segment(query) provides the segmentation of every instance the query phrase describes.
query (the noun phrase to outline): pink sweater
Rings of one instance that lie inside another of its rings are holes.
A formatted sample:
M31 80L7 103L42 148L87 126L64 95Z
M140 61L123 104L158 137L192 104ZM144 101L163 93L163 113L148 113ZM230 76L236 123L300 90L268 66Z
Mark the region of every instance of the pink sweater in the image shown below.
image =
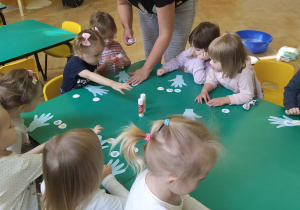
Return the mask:
M209 70L206 80L206 83L208 83L212 84L215 89L219 83L222 85L226 88L232 90L235 94L227 96L230 98L231 104L231 105L236 104L243 104L249 102L254 98L252 97L257 97L261 99L263 99L263 91L261 85L256 76L255 71L250 69L246 67L247 68L243 69L241 73L237 74L237 76L236 77L232 79L223 77L223 72L217 72L212 69Z
M196 58L191 58L192 51L191 53L192 48L191 48L188 49L182 52L174 58L169 61L162 66L166 71L166 72L170 72L180 68L185 68L187 73L192 74L194 78L194 82L197 84L203 84L205 83L205 79L210 68L209 60L204 60Z

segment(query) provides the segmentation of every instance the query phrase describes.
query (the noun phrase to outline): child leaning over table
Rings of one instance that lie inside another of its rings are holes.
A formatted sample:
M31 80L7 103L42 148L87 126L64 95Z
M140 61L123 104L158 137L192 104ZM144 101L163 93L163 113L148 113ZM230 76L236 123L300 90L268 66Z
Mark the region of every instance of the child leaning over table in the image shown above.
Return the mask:
M86 29L81 32L75 37L74 42L74 49L75 55L70 58L67 63L64 69L63 76L63 81L62 85L60 89L60 94L62 94L69 91L86 85L90 80L99 84L109 86L114 89L124 94L123 90L130 90L132 87L126 84L113 81L98 74L94 72L96 69L98 63L101 59L102 52L105 44L103 40L98 33L90 29Z
M117 32L117 28L114 20L110 14L99 11L97 11L92 14L90 21L90 25L92 29L98 32L105 42L105 46L102 55L102 59L99 64L101 65L97 68L97 72L103 75L106 75L119 70L131 64L131 62L126 53L119 42L115 41L114 38ZM116 57L121 54L123 56L120 58Z
M42 87L41 83L34 74L32 70L20 69L15 69L8 72L0 78L0 104L7 110L10 115L11 121L15 125L15 129L17 133L17 141L7 149L11 150L17 154L21 154L22 145L30 143L28 135L28 130L31 131L33 127L29 126L28 129L24 124L24 120L21 115L21 113L33 111L41 101L42 95Z
M214 39L220 36L220 30L218 25L208 22L201 22L192 32L189 37L189 43L191 47L184 51L174 58L164 64L161 68L157 70L157 75L161 76L167 73L181 68L185 68L187 73L192 74L194 78L195 84L205 84L206 76L210 67L210 60L207 51L210 44Z
M39 177L42 173L42 154L39 154L43 151L44 144L40 145L35 148L24 154L16 154L13 152L6 149L13 145L17 140L17 135L14 126L11 122L10 117L8 113L5 109L0 106L0 181L0 209L7 210L7 209L20 210L39 210L35 181L35 179Z
M74 129L52 138L45 144L43 155L43 172L44 182L42 183L41 190L43 194L41 201L42 209L51 210L83 210L94 210L98 209L105 210L123 210L128 196L128 191L115 178L112 174L112 169L110 165L104 165L103 160L103 154L100 142L96 134L100 132L101 126L97 125L93 130L85 128L83 129ZM100 182L110 194L106 193L104 189L99 189Z
M285 88L284 95L284 99L285 113L289 115L299 115L300 113L300 68L298 71L293 77Z

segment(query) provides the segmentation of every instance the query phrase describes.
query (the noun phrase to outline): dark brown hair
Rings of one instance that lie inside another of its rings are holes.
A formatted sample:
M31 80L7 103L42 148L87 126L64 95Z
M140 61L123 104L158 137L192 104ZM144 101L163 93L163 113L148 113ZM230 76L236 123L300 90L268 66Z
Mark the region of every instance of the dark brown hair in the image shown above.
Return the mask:
M24 104L29 104L37 96L39 87L41 90L41 84L34 74L31 77L26 69L15 69L11 70L2 76L0 80L0 102L3 107L8 111L19 107Z
M222 66L222 69L224 77L229 77L230 79L234 78L237 74L242 72L242 70L246 67L247 53L240 37L235 33L229 33L227 32L220 37L213 40L208 49L208 53L212 60L216 62L220 62Z
M117 28L114 20L112 17L112 16L107 13L102 12L98 10L93 13L90 20L90 27L92 28L97 27L98 31L99 29L100 34L104 34L109 30L111 30L115 35L117 32Z
M200 49L204 49L206 52L208 48L208 47L212 41L216 38L220 36L220 29L218 25L208 22L201 22L191 33L189 37L189 43L194 47Z

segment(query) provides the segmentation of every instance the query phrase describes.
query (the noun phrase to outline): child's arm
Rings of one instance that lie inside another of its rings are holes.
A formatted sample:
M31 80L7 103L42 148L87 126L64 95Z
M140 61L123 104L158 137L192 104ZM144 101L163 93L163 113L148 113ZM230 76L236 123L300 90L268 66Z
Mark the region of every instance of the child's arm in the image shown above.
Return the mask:
M298 99L300 92L300 70L298 70L298 71L293 77L288 84L284 89L284 105L286 110L286 114L292 115L297 114L299 114L299 107L297 107Z
M202 100L203 98L205 102L208 103L209 100L210 102L210 98L208 93L214 89L214 86L213 85L209 83L205 83L200 94L195 98L195 102L196 100L197 102L202 104Z
M96 70L96 73L100 74L108 68L113 66L114 62L114 59L108 59L106 60L105 60L103 64L99 65Z
M173 71L177 69L183 68L185 67L184 65L186 61L188 56L191 52L191 48L188 49L182 52L174 58L164 64L161 68L157 70L157 76L161 76L165 74L166 73Z
M36 147L25 153L26 154L38 154L43 152L44 147L45 143L44 143L40 145L39 145Z
M95 133L96 134L97 134L101 132L103 131L100 131L104 128L103 127L99 125L97 125L92 129Z
M109 199L114 199L114 202L119 202L119 200L122 204L123 208L124 209L129 192L128 191L125 187L118 182L112 174L112 170L110 165L104 165L103 170L103 177L105 177L102 181L102 186L111 194L111 198Z
M193 74L194 82L197 84L204 84L206 80L207 73L205 63L205 61L201 59L197 59L197 60L194 64L192 71L193 72L188 72L188 71L186 72Z
M121 90L129 90L133 88L130 85L123 83L116 82L107 78L104 77L94 72L90 72L89 70L84 70L79 73L79 76L90 80L102 85L109 86L114 89L118 91L124 95L124 92Z

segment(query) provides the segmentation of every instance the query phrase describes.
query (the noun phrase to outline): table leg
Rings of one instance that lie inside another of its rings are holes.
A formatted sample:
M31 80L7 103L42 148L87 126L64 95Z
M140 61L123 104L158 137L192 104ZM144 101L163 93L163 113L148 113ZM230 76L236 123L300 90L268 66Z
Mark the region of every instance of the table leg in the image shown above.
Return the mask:
M44 81L48 80L47 79L47 72L43 72L41 65L39 61L39 58L36 52L34 55L36 62L38 70L39 71L40 71L43 77Z
M2 12L0 12L0 15L3 25L6 25L6 21L4 15L3 16Z

